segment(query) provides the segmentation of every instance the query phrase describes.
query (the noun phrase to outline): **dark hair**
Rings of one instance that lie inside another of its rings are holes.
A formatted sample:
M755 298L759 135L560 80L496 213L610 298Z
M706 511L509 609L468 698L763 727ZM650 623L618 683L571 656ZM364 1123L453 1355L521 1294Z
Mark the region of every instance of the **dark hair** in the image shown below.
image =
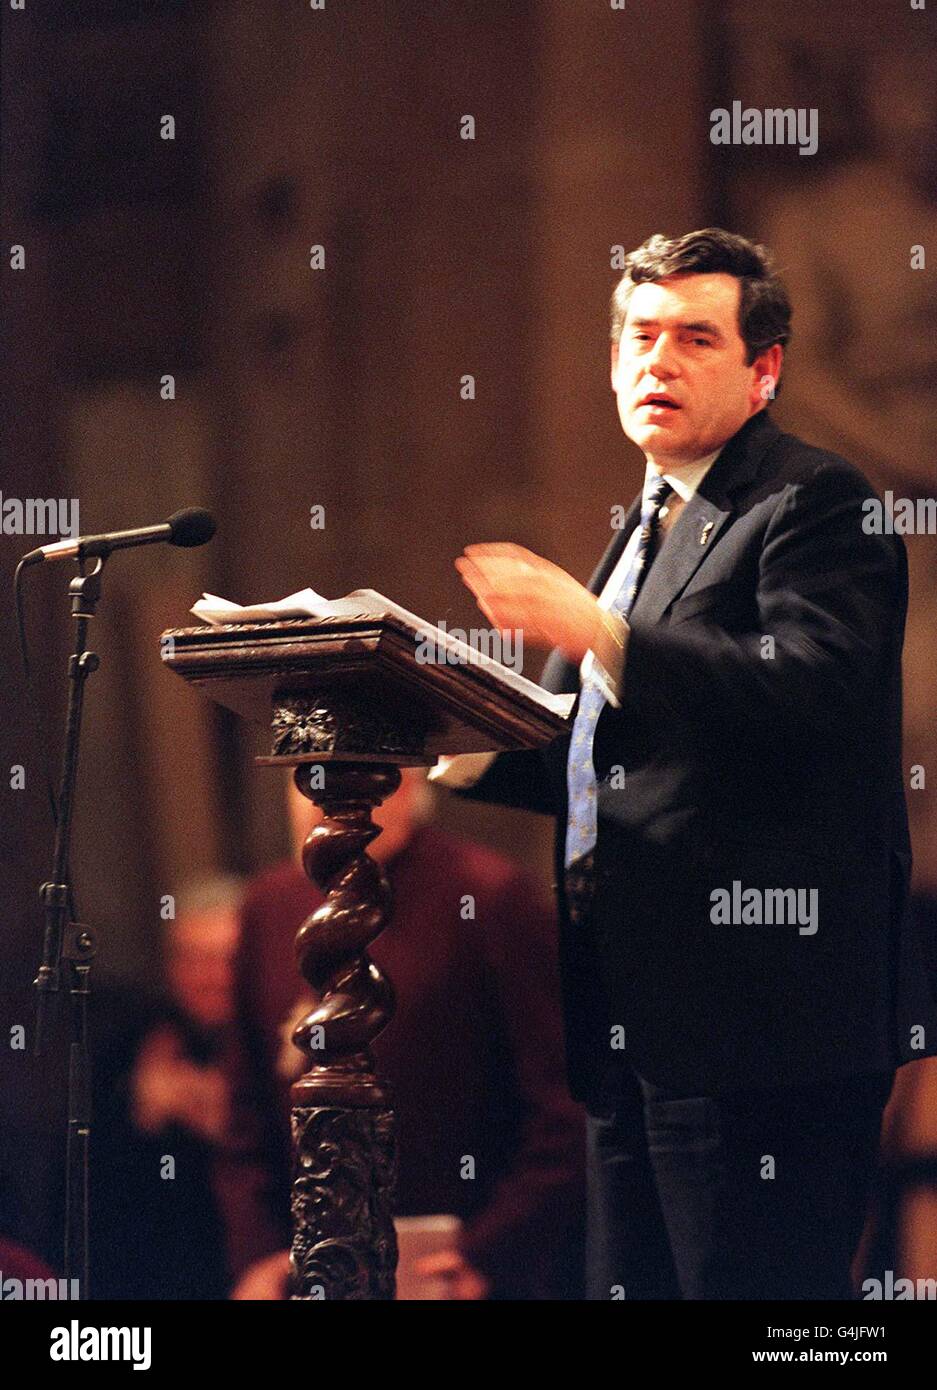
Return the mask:
M678 274L726 273L740 279L739 330L747 350L747 362L750 366L759 354L775 344L786 345L791 337L791 306L787 292L775 269L769 249L740 236L715 227L691 232L675 239L656 234L627 256L623 275L613 291L611 302L611 339L616 343L620 341L631 293L636 284L657 281Z

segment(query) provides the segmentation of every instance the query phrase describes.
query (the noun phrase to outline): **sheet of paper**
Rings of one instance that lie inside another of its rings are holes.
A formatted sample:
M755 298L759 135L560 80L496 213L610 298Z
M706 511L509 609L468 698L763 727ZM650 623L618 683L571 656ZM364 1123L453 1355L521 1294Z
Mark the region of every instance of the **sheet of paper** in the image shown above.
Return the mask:
M334 604L309 587L277 601L256 605L242 606L206 592L189 610L202 621L211 625L284 619L292 617L325 617L335 612Z

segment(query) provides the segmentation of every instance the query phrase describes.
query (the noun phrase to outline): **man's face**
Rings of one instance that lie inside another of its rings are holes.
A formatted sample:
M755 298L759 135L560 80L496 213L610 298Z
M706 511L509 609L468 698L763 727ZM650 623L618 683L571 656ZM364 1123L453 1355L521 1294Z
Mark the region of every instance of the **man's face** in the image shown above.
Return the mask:
M233 1011L233 963L239 930L239 920L236 907L218 907L188 912L173 924L167 965L170 988L175 999L193 1019L210 1029L223 1026L230 1021Z
M674 463L691 461L718 450L765 401L762 394L763 376L771 370L768 359L779 364L780 349L774 349L746 366L746 348L738 328L738 313L741 287L738 279L725 273L681 274L657 282L636 284L632 292L620 343L612 346L612 385L617 397L619 415L624 432L652 459Z

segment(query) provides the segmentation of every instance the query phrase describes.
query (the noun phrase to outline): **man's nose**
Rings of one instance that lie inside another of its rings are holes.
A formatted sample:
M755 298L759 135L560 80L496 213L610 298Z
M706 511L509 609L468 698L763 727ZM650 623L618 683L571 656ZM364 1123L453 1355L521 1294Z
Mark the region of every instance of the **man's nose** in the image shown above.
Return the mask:
M678 370L675 350L673 342L665 332L657 337L651 350L642 359L643 365L659 378L666 377L672 377Z

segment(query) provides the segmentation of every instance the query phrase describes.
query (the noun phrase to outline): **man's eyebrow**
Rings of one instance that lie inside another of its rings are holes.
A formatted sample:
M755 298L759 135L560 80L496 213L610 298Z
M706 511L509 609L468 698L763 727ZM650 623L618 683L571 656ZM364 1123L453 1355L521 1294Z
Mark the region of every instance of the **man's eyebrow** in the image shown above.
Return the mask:
M676 326L681 330L707 334L721 340L723 335L717 325L710 321L700 320L702 321L678 321ZM651 318L635 318L629 321L629 327L636 328L659 327L659 321Z
M686 330L699 333L703 333L718 338L722 339L722 334L717 325L709 321L691 321L679 325Z

